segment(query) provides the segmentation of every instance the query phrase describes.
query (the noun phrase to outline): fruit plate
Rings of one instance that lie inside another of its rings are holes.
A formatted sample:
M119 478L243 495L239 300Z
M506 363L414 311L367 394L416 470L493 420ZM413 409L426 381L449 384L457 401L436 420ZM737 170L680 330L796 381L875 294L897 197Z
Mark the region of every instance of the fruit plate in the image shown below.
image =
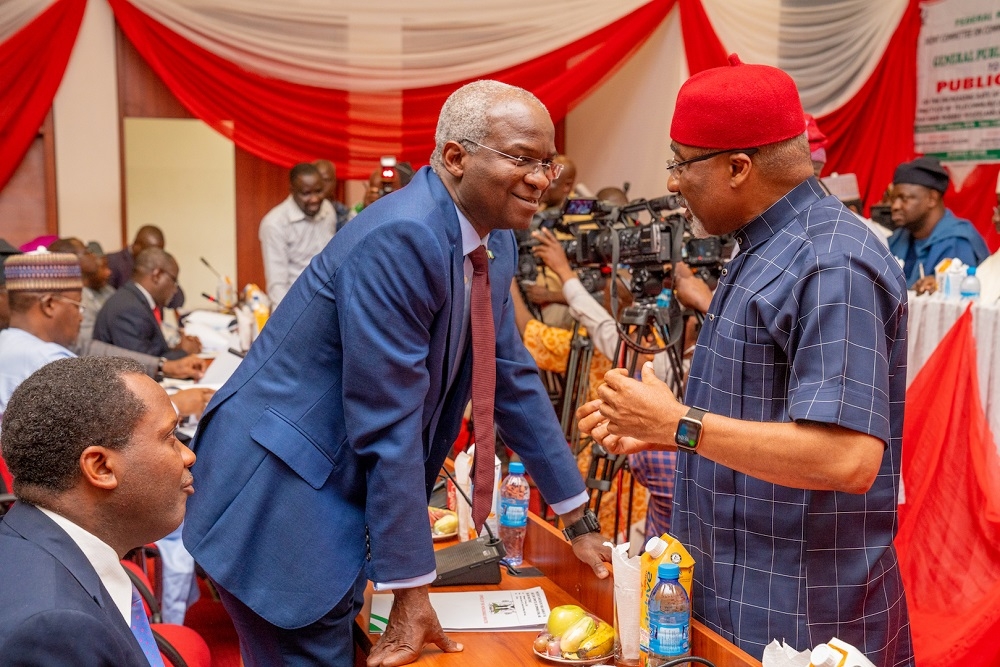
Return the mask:
M455 512L446 509L428 506L429 517L431 520L431 529L432 537L435 542L448 540L455 538L458 534L457 524L453 531L441 533L434 532L433 525L436 520L448 516L455 517Z
M538 657L546 661L554 663L572 665L595 665L609 660L613 662L613 651L603 656L584 659L571 659L551 656L546 653L541 653L532 647L534 654Z

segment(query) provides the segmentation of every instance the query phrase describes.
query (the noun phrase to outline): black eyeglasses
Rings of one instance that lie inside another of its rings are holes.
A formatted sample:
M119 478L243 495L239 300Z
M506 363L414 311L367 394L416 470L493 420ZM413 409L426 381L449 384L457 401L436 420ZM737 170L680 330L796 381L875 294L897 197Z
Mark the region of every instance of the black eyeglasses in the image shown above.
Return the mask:
M178 283L178 278L177 276L172 274L164 269L160 269L162 273L170 277L174 284L177 285Z
M728 149L712 152L682 161L670 160L666 162L666 169L669 171L697 162L707 160L724 154L743 153L749 156L756 154L760 148L747 148L745 149Z
M542 160L526 156L514 156L484 145L469 139L462 139L462 140L500 155L513 161L518 168L522 168L531 165L531 173L536 174L541 171L550 181L558 178L563 171L565 165L548 160Z

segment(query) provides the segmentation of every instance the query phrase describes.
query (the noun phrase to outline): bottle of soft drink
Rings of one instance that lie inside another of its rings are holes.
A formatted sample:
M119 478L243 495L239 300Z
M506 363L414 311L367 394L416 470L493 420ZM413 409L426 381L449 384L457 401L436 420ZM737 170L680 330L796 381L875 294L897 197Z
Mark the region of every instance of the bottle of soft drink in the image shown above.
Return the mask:
M967 274L963 279L960 286L960 298L965 301L966 299L978 302L981 290L981 284L979 279L976 274L976 267L968 267Z
M530 494L530 487L524 475L524 467L521 462L516 461L509 463L509 473L501 485L500 496L499 536L505 548L507 561L514 566L521 565L523 558L523 545L527 524L527 518Z
M679 581L680 569L676 563L666 562L658 566L658 581L650 595L648 606L650 637L646 664L650 667L658 667L672 660L690 655L690 641L689 637L690 619L690 603L687 593Z

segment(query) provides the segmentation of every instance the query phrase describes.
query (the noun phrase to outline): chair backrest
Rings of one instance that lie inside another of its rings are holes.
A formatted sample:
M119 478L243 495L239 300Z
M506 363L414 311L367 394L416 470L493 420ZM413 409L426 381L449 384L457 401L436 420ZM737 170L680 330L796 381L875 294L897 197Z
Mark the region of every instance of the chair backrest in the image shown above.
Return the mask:
M210 650L204 639L193 629L185 626L172 624L154 624L150 625L166 667L211 667L212 663Z
M6 494L11 492L12 490L13 479L5 462L1 456L0 458L0 494Z

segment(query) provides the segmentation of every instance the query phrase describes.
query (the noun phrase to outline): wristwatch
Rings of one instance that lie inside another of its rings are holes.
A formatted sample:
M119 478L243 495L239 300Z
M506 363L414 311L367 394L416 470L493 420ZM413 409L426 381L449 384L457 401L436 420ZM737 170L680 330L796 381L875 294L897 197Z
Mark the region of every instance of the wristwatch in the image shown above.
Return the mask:
M156 373L153 379L157 382L162 382L164 378L164 366L167 361L165 357L159 357Z
M563 532L567 540L571 541L576 538L592 532L600 532L600 527L598 519L590 508L586 509L582 518L570 525L564 528Z
M675 435L675 442L678 448L692 452L696 450L701 440L703 428L702 419L707 412L697 408L691 407L685 416L679 420Z

